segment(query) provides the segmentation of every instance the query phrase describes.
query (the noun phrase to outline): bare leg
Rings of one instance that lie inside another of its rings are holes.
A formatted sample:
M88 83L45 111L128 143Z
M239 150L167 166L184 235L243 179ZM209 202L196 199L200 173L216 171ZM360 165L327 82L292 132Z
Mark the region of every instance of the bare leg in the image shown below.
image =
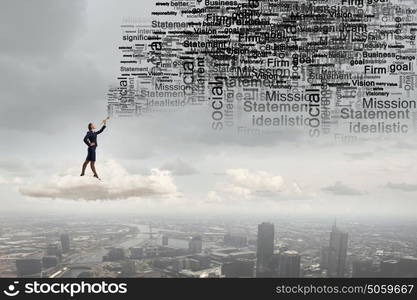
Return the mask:
M85 172L85 170L89 162L89 161L86 160L83 164L82 167L82 171L80 176L84 176Z
M92 172L93 170L94 176L95 177L99 178L96 171L95 166L95 162L93 161L92 160L90 165Z

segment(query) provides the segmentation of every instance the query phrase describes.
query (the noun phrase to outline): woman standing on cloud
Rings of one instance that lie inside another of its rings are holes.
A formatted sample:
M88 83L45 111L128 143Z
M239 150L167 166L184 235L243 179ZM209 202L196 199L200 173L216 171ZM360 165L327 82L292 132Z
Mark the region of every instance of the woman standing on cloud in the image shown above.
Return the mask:
M97 142L97 135L103 132L106 127L106 123L109 118L108 116L107 118L102 121L103 126L102 127L99 131L94 131L96 128L94 124L89 122L88 127L89 131L86 134L83 141L88 147L88 153L85 161L82 166L82 171L80 175L80 176L84 176L85 174L85 170L88 164L90 163L91 169L94 174L94 178L95 177L100 180L95 168L96 154L96 149L98 145Z

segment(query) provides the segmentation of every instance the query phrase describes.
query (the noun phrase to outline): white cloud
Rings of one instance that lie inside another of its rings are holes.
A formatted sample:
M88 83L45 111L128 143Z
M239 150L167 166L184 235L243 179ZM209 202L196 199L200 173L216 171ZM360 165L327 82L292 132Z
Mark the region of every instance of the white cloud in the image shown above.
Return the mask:
M384 186L387 188L395 190L399 190L407 192L412 192L417 191L417 184L403 183L393 183L389 182Z
M264 171L253 171L241 168L239 169L228 169L224 172L227 176L225 182L218 184L216 190L208 192L206 203L225 203L238 200L258 200L262 199L275 201L278 200L304 199L309 198L314 195L302 190L296 182L291 180L286 179L282 176L277 175Z
M215 191L211 191L207 194L207 198L206 203L210 203L215 204L222 203L222 199L219 194Z
M6 185L21 184L23 181L21 177L15 177L7 178L3 176L0 176L0 185Z
M171 171L173 175L183 176L188 175L196 174L197 173L196 169L186 162L179 158L175 161L166 163L161 167L161 169Z
M46 183L26 185L20 188L21 194L32 197L43 198L79 200L112 200L147 197L164 196L178 196L177 187L174 183L170 172L152 168L150 176L145 176L137 174L131 174L125 169L113 160L109 160L97 166L98 172L103 180L101 181L87 175L83 177L78 176L79 169L71 169L62 174L52 176Z
M326 192L330 193L334 195L349 196L358 196L363 194L361 191L347 185L342 182L338 181L336 183L330 186L323 187L322 190Z
M368 159L368 158L373 156L374 154L374 152L359 152L357 153L345 153L345 156L349 157L352 160L363 160Z
M231 178L234 185L245 188L251 190L265 190L277 192L281 191L284 183L283 177L271 174L271 173L263 171L256 171L252 172L247 169L228 169L225 173Z

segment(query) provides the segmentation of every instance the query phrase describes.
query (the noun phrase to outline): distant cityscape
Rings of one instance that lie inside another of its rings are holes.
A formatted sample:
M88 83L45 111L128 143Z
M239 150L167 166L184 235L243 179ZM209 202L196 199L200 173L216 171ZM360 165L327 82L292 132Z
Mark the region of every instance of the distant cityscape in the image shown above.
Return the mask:
M410 223L349 221L293 219L289 218L273 220L266 222L252 220L232 221L213 219L178 219L147 217L131 217L118 219L87 219L43 218L3 219L0 223L0 277L80 278L99 277L113 278L120 277L163 277L167 278L186 277L229 277L233 278L270 277L417 277L417 223Z

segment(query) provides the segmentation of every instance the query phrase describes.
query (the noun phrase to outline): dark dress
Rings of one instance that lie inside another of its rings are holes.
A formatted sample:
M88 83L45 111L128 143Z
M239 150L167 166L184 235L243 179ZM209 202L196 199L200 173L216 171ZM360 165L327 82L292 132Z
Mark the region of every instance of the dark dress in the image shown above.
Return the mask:
M91 161L95 162L96 160L96 155L97 139L97 135L103 132L106 127L107 126L102 126L102 127L99 131L95 132L91 130L87 132L86 136L84 138L84 142L88 147L88 153L86 159L86 161ZM95 143L94 147L90 145L93 143Z

